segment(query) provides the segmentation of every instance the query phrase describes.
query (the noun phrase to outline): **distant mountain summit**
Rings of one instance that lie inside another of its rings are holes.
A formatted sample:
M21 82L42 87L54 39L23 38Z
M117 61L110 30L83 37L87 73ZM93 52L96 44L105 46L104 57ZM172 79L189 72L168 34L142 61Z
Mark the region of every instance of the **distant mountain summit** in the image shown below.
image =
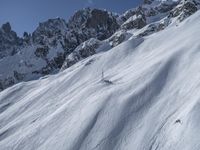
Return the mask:
M23 45L23 39L19 38L16 33L17 32L12 31L10 23L5 23L5 25L4 23L0 29L0 59L7 56L16 54L18 48Z
M30 34L26 32L22 38L18 37L16 33L11 28L9 23L4 24L0 29L0 89L2 90L6 88L22 81L27 81L39 78L43 76L56 73L73 65L74 64L79 61L97 53L104 49L104 50L108 50L111 48L120 44L132 35L136 37L143 37L163 30L170 25L177 24L196 12L199 8L200 4L199 0L181 0L177 1L169 0L162 1L156 0L144 0L143 5L137 7L129 10L122 14L116 14L105 10L86 8L78 11L70 18L68 22L61 18L51 19L41 23L39 25L34 32Z

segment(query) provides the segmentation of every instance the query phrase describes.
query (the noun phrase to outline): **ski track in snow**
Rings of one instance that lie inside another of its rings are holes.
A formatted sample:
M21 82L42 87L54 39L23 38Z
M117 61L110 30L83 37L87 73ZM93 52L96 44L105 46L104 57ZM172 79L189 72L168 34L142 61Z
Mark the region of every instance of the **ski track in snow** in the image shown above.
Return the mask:
M163 31L149 36L144 39L139 39L133 38L108 51L100 53L80 62L60 73L56 75L45 77L35 81L23 82L5 90L0 93L0 150L110 150L200 150L200 130L199 126L200 122L200 47L200 32L199 28L200 22L200 10L178 26L170 26ZM104 72L105 79L112 82L114 84L109 84L101 80L102 69Z

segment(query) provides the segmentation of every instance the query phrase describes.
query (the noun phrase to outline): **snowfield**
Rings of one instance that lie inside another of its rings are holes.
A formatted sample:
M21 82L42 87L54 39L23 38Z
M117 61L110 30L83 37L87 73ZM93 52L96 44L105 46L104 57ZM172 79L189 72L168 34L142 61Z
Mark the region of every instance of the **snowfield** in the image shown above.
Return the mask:
M145 38L137 38L133 37L114 48L108 51L100 53L83 60L62 72L56 75L47 76L35 81L25 82L19 84L0 92L0 150L199 150L200 148L200 38L200 11L199 11L178 25L173 25L160 32L151 35ZM102 70L104 73L104 78L102 81Z

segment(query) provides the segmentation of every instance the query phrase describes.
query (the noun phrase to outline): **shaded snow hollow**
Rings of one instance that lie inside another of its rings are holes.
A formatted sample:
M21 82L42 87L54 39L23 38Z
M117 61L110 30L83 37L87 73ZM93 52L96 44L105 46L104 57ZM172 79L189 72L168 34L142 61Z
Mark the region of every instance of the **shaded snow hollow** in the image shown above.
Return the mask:
M7 89L0 93L0 149L3 150L200 150L200 91L200 32L199 28L200 22L200 12L198 12L183 22L178 26L171 26L160 32L147 37L144 39L137 39L133 38L108 51L97 54L86 59L58 74L47 77L44 77L39 80L21 83ZM112 82L113 84L104 83L101 79L102 70L104 70L104 78Z

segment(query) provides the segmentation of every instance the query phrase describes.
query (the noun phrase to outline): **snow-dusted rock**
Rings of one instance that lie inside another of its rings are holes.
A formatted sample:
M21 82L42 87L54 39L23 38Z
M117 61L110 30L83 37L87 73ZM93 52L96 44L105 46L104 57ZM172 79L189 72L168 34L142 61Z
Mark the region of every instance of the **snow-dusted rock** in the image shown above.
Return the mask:
M22 39L17 36L16 32L12 31L11 27L9 23L5 23L5 25L4 23L0 29L0 59L4 57L16 54L18 50L22 45L23 42Z
M182 0L170 13L170 17L178 17L179 22L180 21L182 21L186 18L190 16L196 12L200 7L200 1L198 0Z
M127 40L129 39L127 38L129 38L133 35L129 33L125 30L120 30L118 31L108 39L109 42L112 47L114 47L118 45Z
M79 34L80 33L81 34L79 39L84 38L86 38L81 41L84 41L90 38L95 38L95 37L100 40L104 40L110 37L119 27L117 20L115 16L115 15L110 12L103 10L87 8L86 9L80 10L75 13L70 19L68 23L69 27Z
M60 40L61 40L62 36L64 36L66 34L67 30L67 25L65 21L65 20L58 18L54 19L50 19L45 22L39 24L39 25L36 30L32 33L33 42L39 44L50 44L54 45L53 42L54 42L53 39Z
M146 19L144 14L143 13L139 13L137 14L136 14L128 19L127 21L122 24L121 28L124 29L128 30L133 29L139 29L143 28L146 24Z
M137 36L141 37L149 35L160 31L165 29L170 23L170 19L167 17L159 21L149 24L142 29L137 35Z
M61 69L62 70L66 69L67 68L68 68L73 65L79 61L95 54L98 52L107 50L107 49L111 48L107 42L105 41L101 41L94 38L92 38L88 40L79 45L71 54L67 56L63 65Z

